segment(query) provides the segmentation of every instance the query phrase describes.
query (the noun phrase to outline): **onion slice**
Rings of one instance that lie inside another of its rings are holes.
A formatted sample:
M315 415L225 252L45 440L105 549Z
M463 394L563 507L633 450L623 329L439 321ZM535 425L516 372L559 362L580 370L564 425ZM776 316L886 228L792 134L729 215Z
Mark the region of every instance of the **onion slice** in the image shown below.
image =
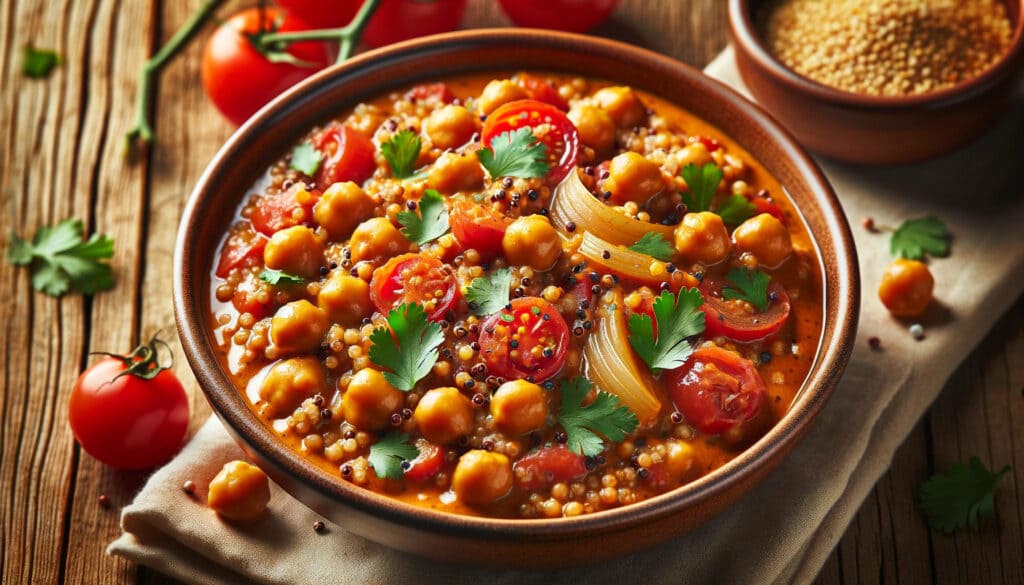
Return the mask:
M611 304L604 304L598 311L599 318L595 331L589 336L584 351L586 362L586 375L601 390L618 396L623 404L632 410L643 425L654 422L662 407L662 401L656 392L653 380L642 368L629 344L623 299L621 293L616 290Z
M645 254L631 250L625 247L616 246L596 236L590 232L584 232L577 251L587 259L589 266L604 270L625 278L657 288L664 282L668 282L671 290L678 290L684 286L691 288L699 286L697 279L684 271L678 270L668 271L668 264Z
M549 218L562 235L568 238L577 230L591 233L602 239L615 244L628 246L636 243L646 233L652 232L660 234L668 241L673 241L675 227L641 221L620 213L596 198L583 184L577 172L574 168L554 190L550 206ZM572 231L566 227L570 225L576 226Z

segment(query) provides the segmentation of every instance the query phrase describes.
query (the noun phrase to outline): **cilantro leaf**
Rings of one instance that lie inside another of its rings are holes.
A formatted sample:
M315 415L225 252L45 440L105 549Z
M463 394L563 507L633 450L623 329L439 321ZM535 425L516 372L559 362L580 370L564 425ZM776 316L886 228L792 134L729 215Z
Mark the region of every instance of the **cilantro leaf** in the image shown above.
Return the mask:
M296 146L293 150L290 164L290 168L297 170L307 176L311 177L315 175L319 168L323 158L322 154L309 142L305 142Z
M465 295L470 309L476 315L487 315L498 312L509 303L512 278L511 271L506 268L498 268L490 276L475 278L468 287Z
M647 232L634 244L628 247L630 250L651 256L656 259L666 262L670 261L676 252L674 246L667 241L661 234L654 232Z
M287 273L280 270L266 268L259 273L259 279L271 285L294 285L305 284L305 278Z
M510 176L523 178L542 177L546 175L549 169L547 161L547 147L536 139L530 127L525 126L516 130L503 133L491 139L490 145L480 149L476 152L478 159L493 178Z
M377 442L370 446L368 461L378 477L388 479L401 479L404 474L402 467L402 463L416 458L419 453L417 447L409 443L408 435L403 433L385 435Z
M771 278L768 274L760 271L737 268L733 268L726 276L727 280L736 287L728 286L722 288L722 297L727 300L737 299L746 301L762 312L768 307L769 301L767 291Z
M716 211L724 223L731 226L739 225L747 219L757 214L757 208L752 202L742 195L734 194L727 198L723 203Z
M627 407L623 406L617 396L598 390L595 400L585 407L581 405L593 387L593 383L584 377L580 376L564 381L561 388L562 403L558 421L562 426L567 436L567 446L573 452L586 456L596 456L604 450L604 442L601 436L613 442L621 441L636 429L639 423L637 416Z
M663 369L671 369L682 365L694 350L687 339L704 331L705 327L703 312L698 310L703 303L703 298L698 288L681 289L677 297L669 291L665 291L653 302L653 310L658 327L658 335L654 334L653 321L649 315L638 313L631 315L628 323L630 344L645 363L656 373Z
M893 232L890 242L890 250L892 255L907 259L922 260L926 254L933 256L942 257L948 256L950 235L944 222L933 216L907 220Z
M421 150L421 140L419 136L407 129L403 129L381 144L380 149L395 177L400 178L407 178L412 174Z
M52 227L43 226L38 229L31 242L25 241L13 233L6 257L13 265L30 266L32 287L50 296L59 297L73 289L88 295L112 288L115 282L110 264L100 261L113 257L113 241L106 235L94 234L86 241L82 240L84 228L81 220L67 219Z
M403 227L400 232L407 238L421 246L444 235L449 229L449 219L443 197L436 191L432 189L427 189L419 202L420 216L414 211L402 211L397 214L398 221Z
M55 51L43 49L38 49L30 45L24 47L23 51L22 68L22 73L27 76L33 78L47 78L54 68L63 63L62 57Z
M958 462L951 466L946 474L935 474L922 483L919 490L919 506L931 528L948 533L967 527L976 528L979 517L992 514L994 510L994 491L1001 478L1012 468L1008 464L997 472L991 472L982 463L978 457L973 456L968 466Z
M681 173L687 185L689 193L683 194L683 203L687 206L687 210L691 212L709 211L714 196L723 178L723 173L716 164L712 163L703 164L699 169L694 163L689 163L682 169Z
M437 347L445 340L440 325L429 321L422 306L416 303L403 303L389 312L387 316L388 326L376 328L370 335L371 346L369 352L370 360L377 365L392 370L383 372L385 379L393 386L402 391L411 391L416 383L430 372L439 357Z

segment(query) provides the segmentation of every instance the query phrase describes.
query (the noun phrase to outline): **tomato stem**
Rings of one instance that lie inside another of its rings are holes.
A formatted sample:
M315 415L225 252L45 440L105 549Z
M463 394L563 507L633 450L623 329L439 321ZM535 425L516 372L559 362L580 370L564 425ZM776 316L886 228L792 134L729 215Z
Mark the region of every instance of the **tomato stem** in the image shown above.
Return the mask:
M225 0L207 0L176 32L169 41L162 46L158 52L145 62L141 69L137 97L135 126L125 136L125 154L137 139L147 144L154 140L155 136L149 117L149 106L157 76L162 69L198 32Z
M95 355L103 355L120 360L125 364L125 369L112 379L110 383L124 375L131 375L142 379L151 380L165 370L170 369L173 365L173 352L168 344L159 338L159 331L148 342L137 346L129 355L123 355L106 352L90 352ZM162 347L169 357L166 365L160 363L160 351Z
M361 38L363 32L373 14L382 0L366 0L350 23L344 27L327 29L269 34L261 36L259 41L262 48L267 49L272 45L278 43L289 43L301 41L326 40L339 41L339 51L335 63L341 63L351 57L357 44Z

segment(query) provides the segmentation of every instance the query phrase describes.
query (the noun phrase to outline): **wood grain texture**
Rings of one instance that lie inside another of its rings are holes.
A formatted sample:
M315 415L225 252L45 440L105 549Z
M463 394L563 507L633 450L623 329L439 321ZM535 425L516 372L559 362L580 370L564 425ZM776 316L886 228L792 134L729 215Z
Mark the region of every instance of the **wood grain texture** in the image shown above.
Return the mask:
M196 8L202 0L6 0L0 3L0 240L5 249L11 232L29 236L38 228L72 216L84 219L87 230L106 232L116 239L117 288L90 299L75 294L56 300L32 291L28 272L0 261L0 356L0 583L174 583L166 577L104 554L105 545L117 535L118 509L129 502L147 474L117 472L102 466L76 446L66 422L65 403L78 372L91 361L88 351L127 349L161 329L176 350L176 370L190 394L193 431L210 413L176 344L170 291L171 265L178 218L194 182L232 129L206 101L199 82L201 43L194 43L165 70L152 104L159 142L141 158L126 161L121 155L121 137L132 123L138 67ZM892 467L863 506L817 580L821 583L1022 583L1024 509L1021 488L1024 475L1024 305L1022 298L953 377L935 406L897 453ZM640 44L701 68L727 44L725 1L718 0L622 0L613 17L594 34ZM930 473L974 454L994 466L1012 462L1015 477L1005 480L997 495L998 518L986 520L978 532L949 536L930 534L915 507L917 485ZM57 50L67 61L47 80L31 80L20 75L21 48L28 44ZM465 27L508 25L494 0L470 0ZM108 510L98 505L99 494L106 494L114 505Z

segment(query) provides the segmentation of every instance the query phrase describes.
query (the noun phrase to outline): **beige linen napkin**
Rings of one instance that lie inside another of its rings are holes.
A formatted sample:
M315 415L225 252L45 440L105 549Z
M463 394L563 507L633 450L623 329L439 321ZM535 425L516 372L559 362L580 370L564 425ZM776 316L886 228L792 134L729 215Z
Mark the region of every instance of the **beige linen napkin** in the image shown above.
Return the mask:
M538 583L656 583L804 583L813 579L897 449L953 371L1024 289L1024 102L1020 99L1015 110L977 144L941 160L903 168L865 168L822 162L849 216L859 252L863 284L861 323L855 351L841 383L804 440L768 478L727 511L695 531L649 551L587 567L546 573L471 569L420 560L359 538L328 522L326 534L316 534L311 525L321 518L275 486L269 513L257 525L241 529L222 522L205 506L205 485L225 461L243 456L216 419L211 419L176 459L154 474L133 503L122 511L123 534L107 550L193 583L255 582L278 583ZM881 272L890 261L887 235L867 233L859 223L868 214L880 224L898 225L902 220L930 213L944 219L955 235L952 257L933 261L937 301L925 321L926 338L913 341L905 324L891 319L875 296ZM706 71L735 88L741 86L728 48ZM201 487L195 498L186 497L179 486L188 478ZM867 338L880 336L884 351L870 351Z

